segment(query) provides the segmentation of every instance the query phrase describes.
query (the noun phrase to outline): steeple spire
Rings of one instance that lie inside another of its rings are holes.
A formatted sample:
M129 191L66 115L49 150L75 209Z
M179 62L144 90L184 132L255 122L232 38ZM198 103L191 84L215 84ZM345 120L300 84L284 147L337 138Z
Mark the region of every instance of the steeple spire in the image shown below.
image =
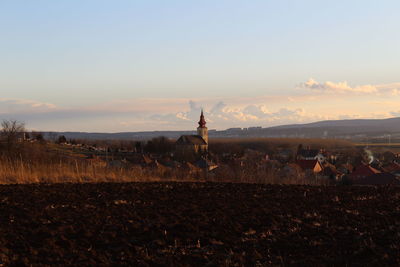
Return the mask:
M204 117L203 110L201 110L201 112L200 119L198 123L200 128L205 128L206 126L206 122Z

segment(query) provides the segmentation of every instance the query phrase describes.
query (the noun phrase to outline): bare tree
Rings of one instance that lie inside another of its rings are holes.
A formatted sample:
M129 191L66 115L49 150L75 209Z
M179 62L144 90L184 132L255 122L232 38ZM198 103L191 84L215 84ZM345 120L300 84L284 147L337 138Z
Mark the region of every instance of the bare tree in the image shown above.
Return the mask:
M15 146L18 141L19 138L23 138L23 136L25 132L25 124L16 120L3 120L1 124L2 129L1 130L0 134L1 138L4 142L7 148L8 152L11 152Z

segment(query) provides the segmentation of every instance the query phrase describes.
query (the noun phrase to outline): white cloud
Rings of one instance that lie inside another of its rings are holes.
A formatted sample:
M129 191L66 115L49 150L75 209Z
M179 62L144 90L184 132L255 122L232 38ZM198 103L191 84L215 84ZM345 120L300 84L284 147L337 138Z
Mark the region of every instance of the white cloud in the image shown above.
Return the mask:
M373 85L365 85L352 87L345 81L336 83L328 81L323 83L318 82L311 78L309 80L305 82L300 84L300 88L305 88L310 89L314 91L324 92L339 93L367 93L369 94L374 93L378 93L379 91L378 87Z
M267 117L271 115L271 111L270 113L265 105L256 105L252 104L247 106L243 109L243 112L249 115L255 116L255 117L259 118L263 118Z
M298 88L303 89L308 89L314 92L324 93L339 94L356 94L371 95L392 96L396 96L400 95L400 83L383 84L373 85L368 84L366 85L351 86L345 81L336 83L328 81L322 83L310 78L309 80L299 85Z

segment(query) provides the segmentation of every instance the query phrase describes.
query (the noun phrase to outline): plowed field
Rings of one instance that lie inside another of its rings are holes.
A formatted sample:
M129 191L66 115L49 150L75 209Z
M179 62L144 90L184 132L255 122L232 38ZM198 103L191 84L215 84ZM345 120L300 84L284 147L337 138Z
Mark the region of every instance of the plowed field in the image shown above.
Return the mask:
M57 265L96 266L100 265L171 266L209 266L302 265L307 266L322 265L331 266L400 265L400 188L386 187L322 187L234 184L200 183L105 183L97 184L13 185L0 186L0 265L9 266L31 265L36 266Z

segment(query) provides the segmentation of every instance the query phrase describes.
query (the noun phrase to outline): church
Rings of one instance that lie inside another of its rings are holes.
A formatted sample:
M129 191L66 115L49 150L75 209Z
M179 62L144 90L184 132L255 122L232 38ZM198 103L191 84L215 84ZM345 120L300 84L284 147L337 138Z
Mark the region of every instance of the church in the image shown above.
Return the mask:
M208 151L208 130L206 126L206 122L204 116L203 111L201 111L200 119L198 123L200 125L197 129L197 135L182 135L176 142L176 151L177 153L182 155L190 153L204 153Z

